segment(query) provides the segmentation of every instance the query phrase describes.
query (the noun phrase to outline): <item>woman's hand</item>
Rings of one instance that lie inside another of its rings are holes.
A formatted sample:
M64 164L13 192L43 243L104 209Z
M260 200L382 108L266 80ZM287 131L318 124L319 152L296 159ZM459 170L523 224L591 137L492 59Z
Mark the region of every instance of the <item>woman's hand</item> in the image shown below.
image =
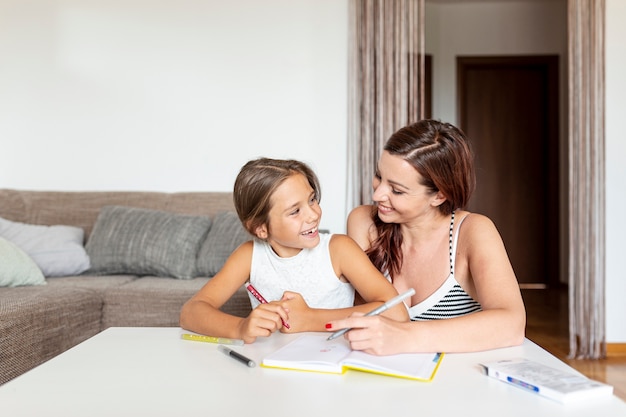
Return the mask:
M360 350L370 354L379 355L388 355L406 352L406 348L403 348L402 340L405 333L404 331L411 322L399 322L380 315L372 316L364 316L363 313L355 313L348 318L329 322L326 328L330 332L334 332L346 328L352 329L343 335L344 338L349 341L350 345L353 350Z

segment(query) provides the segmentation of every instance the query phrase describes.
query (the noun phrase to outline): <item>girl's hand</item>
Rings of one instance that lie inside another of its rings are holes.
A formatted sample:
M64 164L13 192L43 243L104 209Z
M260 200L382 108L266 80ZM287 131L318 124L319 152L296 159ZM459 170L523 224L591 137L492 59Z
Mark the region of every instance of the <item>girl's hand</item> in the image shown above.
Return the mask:
M289 329L283 327L280 331L284 333L301 332L309 330L310 321L307 317L312 311L300 293L286 291L279 302L288 313L288 317L286 322L289 326Z
M286 310L281 306L280 302L271 302L266 304L262 304L258 306L250 313L248 317L242 320L239 327L240 338L246 343L253 343L257 337L268 337L274 332L282 328L282 321L288 318Z

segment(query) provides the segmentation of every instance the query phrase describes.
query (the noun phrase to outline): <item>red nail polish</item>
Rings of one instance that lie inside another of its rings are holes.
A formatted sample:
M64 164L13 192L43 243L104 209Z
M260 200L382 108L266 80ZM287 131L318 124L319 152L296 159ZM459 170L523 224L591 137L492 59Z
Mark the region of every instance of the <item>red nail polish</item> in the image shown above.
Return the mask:
M325 326L326 329L330 329L332 328L332 324L330 323L326 323Z

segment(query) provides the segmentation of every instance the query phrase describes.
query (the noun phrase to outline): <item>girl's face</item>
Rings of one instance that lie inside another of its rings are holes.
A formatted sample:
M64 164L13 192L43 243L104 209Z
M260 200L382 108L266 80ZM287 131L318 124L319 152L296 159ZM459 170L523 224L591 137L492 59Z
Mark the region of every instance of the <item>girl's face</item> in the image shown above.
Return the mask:
M295 174L288 178L278 187L270 198L271 206L268 224L260 227L257 234L261 238L266 239L278 255L282 257L289 257L294 256L304 248L312 248L318 245L320 240L318 228L321 217L321 208L315 196L315 192L308 182L305 176L301 174Z
M385 150L380 158L376 175L373 181L374 194L373 199L377 205L379 218L386 223L407 223L425 213L431 213L433 209L438 212L437 207L446 200L440 193L434 193L421 183L421 175L406 161L400 156L392 155Z

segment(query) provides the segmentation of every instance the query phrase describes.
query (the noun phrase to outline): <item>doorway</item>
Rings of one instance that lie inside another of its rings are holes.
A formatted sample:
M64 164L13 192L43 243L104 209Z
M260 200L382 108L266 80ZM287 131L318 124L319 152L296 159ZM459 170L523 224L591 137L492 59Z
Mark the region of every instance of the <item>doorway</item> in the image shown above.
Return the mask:
M529 288L541 288L559 285L559 227L558 88L558 55L553 55L529 56L457 57L457 103L460 125L470 139L476 156L477 189L467 209L491 217L501 234L520 285Z

